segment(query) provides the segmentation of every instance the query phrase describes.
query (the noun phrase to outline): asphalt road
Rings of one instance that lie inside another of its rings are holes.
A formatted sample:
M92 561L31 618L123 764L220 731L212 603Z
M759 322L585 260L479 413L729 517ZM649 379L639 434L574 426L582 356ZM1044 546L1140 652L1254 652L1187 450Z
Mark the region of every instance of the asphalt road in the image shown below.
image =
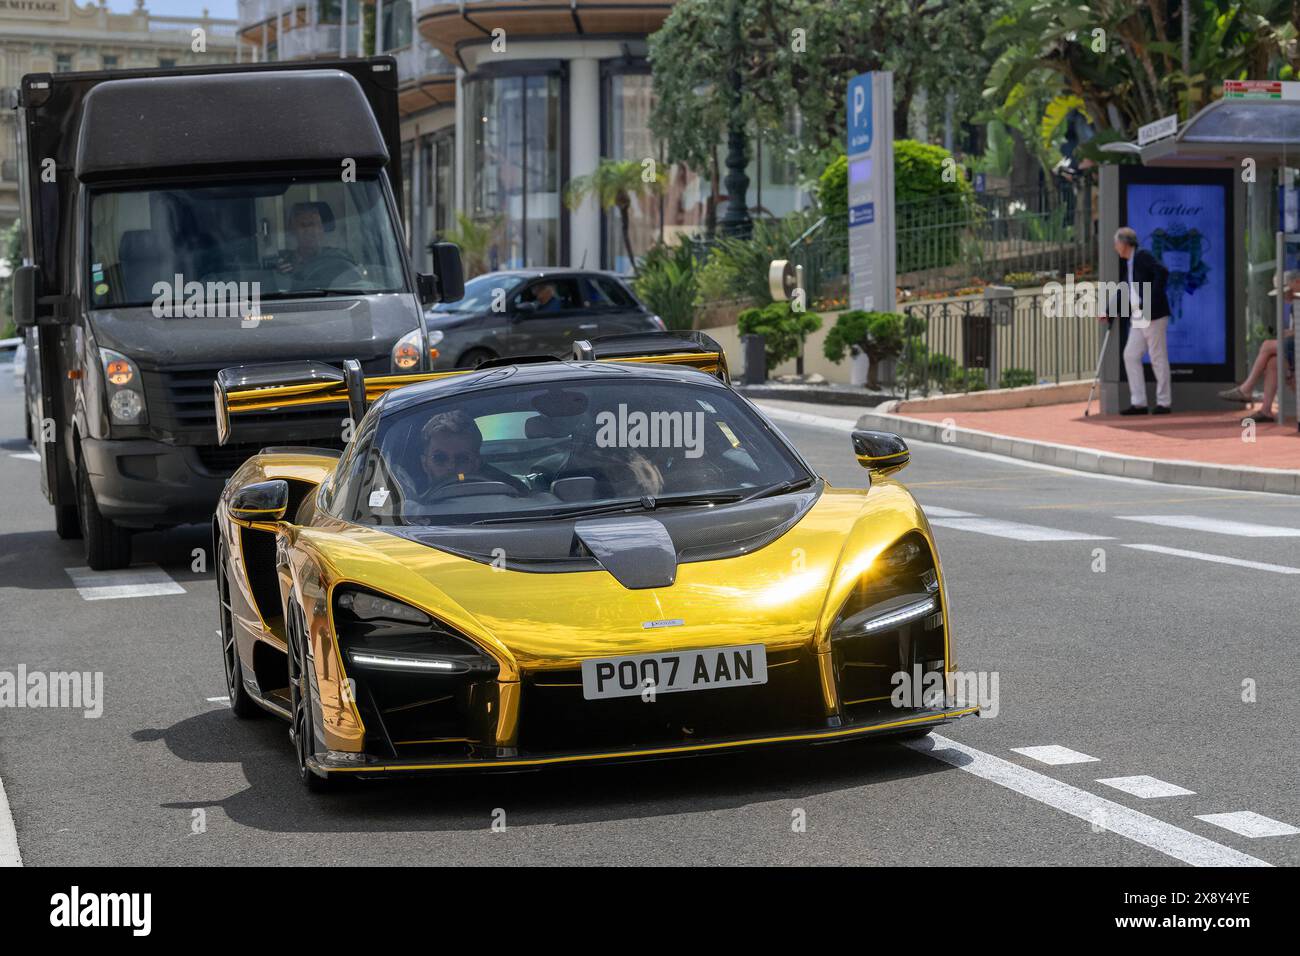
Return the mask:
M212 573L192 571L192 552L208 544L204 528L137 537L135 569L160 568L181 592L87 601L67 571L82 564L78 543L58 541L21 433L20 402L3 368L0 385L0 671L102 671L103 716L60 709L0 709L0 772L25 864L557 864L561 863L1181 865L1194 862L1300 864L1300 831L1252 837L1225 827L1288 831L1300 827L1299 747L1291 714L1300 695L1300 657L1294 628L1300 617L1300 499L1138 483L1043 469L937 446L918 446L903 477L933 517L948 580L960 669L997 677L996 716L951 724L927 745L853 744L636 765L372 784L325 797L310 796L298 784L285 725L273 719L237 722L216 697L224 694ZM843 421L815 424L779 422L832 484L862 485ZM1098 781L1134 776L1193 792L1144 797ZM1053 764L1017 750L1062 747L1091 760ZM770 404L775 416L818 409Z

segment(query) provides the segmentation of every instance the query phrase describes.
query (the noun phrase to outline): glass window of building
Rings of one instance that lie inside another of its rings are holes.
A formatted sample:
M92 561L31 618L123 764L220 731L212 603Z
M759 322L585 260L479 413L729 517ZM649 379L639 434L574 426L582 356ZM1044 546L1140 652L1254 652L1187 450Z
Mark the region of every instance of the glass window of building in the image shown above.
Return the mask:
M699 233L704 227L709 197L709 186L683 164L668 165L664 161L663 150L649 129L649 117L655 103L652 79L647 69L637 69L631 73L607 68L604 89L606 141L603 145L603 155L615 159L654 160L664 189L659 197L634 201L630 216L630 236L633 252L639 257L658 242L675 243L678 236ZM605 218L603 267L622 273L632 272L623 241L618 211L609 211Z
M491 269L554 264L562 262L560 179L562 162L561 79L555 74L481 77L465 83L467 134L465 138L466 208L470 217L493 232L486 258Z
M118 56L105 54L102 58L103 69L108 70L116 69L118 65Z
M410 45L412 41L412 5L410 0L385 0L382 10L381 50L385 51L401 49Z
M72 58L70 54L64 53L57 53L56 58L55 70L59 73L71 72L72 68Z

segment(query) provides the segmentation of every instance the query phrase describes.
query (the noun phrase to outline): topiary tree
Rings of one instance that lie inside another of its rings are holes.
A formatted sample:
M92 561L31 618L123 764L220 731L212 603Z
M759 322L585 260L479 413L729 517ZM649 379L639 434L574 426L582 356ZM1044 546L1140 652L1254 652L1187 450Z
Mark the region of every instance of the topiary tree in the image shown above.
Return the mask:
M762 334L765 338L765 355L768 369L772 369L801 355L807 336L821 327L821 317L811 312L797 312L791 309L790 303L782 301L743 310L738 317L738 329L743 334Z
M837 364L848 354L866 353L870 360L867 387L874 390L879 387L878 374L879 365L902 354L908 334L915 335L917 320L910 319L901 314L858 310L850 310L840 315L826 337L823 348L826 358Z

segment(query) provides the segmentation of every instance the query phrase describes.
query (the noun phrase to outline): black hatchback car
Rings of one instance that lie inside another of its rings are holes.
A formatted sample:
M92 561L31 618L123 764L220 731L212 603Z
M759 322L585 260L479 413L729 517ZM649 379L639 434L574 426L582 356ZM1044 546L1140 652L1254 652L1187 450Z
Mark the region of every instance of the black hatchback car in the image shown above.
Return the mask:
M533 355L571 356L574 341L606 335L665 330L664 322L641 304L621 278L610 273L556 268L488 272L465 283L465 296L456 302L438 304L425 312L434 369L474 367L493 358Z

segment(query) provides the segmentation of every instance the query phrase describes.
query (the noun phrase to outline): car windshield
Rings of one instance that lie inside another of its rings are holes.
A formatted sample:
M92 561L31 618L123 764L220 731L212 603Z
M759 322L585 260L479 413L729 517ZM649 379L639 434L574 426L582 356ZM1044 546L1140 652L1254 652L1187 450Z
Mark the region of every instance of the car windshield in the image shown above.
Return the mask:
M610 513L733 501L784 491L815 479L751 408L725 389L674 381L629 380L620 374L607 380L491 388L438 400L384 417L358 444L340 470L339 510L344 518L368 525L456 525L532 520L556 520L592 513Z
M433 312L473 313L491 311L496 305L496 311L504 311L508 295L524 281L525 276L509 273L488 273L465 282L464 297L454 302L437 304L431 307Z
M231 185L97 192L90 203L91 272L88 278L94 308L148 305L167 300L187 300L199 289L206 301L237 294L241 300L404 291L405 280L397 236L380 179L370 176L350 183L335 179L288 178Z

